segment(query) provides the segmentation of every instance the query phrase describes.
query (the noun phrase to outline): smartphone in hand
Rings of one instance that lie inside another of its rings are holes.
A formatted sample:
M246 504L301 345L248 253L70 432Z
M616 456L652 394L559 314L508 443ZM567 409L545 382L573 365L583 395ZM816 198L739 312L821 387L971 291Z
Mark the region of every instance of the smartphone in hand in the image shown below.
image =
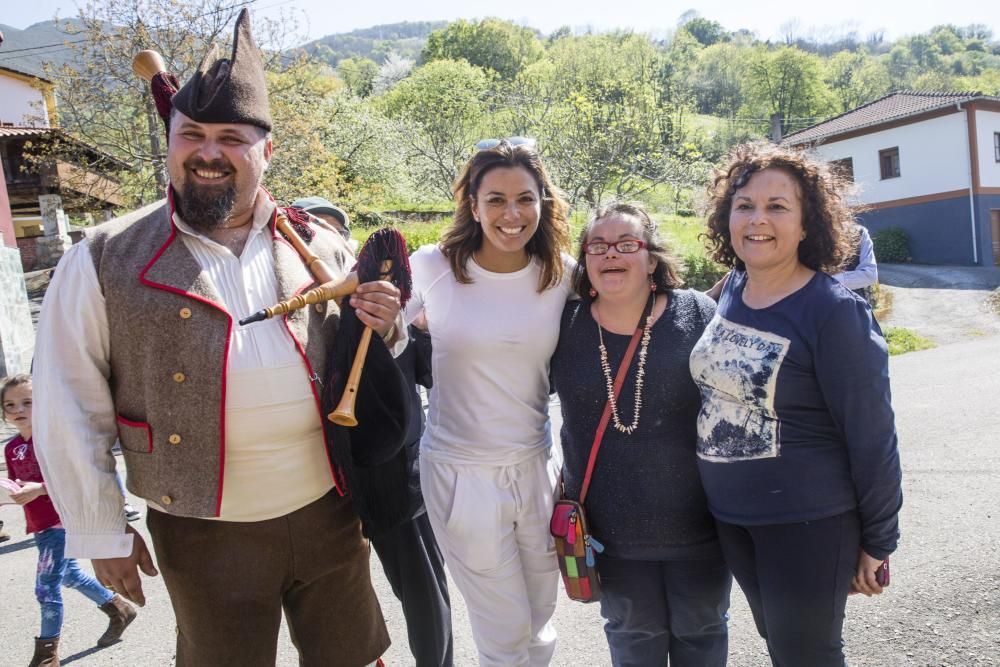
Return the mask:
M890 574L889 561L887 557L877 569L875 573L875 577L876 581L879 585L884 587L890 585Z

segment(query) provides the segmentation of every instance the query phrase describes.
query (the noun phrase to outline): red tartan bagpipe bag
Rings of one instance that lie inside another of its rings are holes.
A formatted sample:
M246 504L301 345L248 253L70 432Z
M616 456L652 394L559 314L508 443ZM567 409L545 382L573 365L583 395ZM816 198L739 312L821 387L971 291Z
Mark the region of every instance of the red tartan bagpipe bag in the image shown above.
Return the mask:
M601 597L600 581L594 554L604 552L604 546L589 533L584 508L584 503L591 479L598 450L611 415L611 404L608 400L596 432L578 502L567 497L560 479L560 498L555 503L550 523L550 532L554 539L560 571L567 594L573 600L584 602L598 601ZM613 391L616 399L620 391L629 366L643 332L641 328L637 328L626 351L615 380Z

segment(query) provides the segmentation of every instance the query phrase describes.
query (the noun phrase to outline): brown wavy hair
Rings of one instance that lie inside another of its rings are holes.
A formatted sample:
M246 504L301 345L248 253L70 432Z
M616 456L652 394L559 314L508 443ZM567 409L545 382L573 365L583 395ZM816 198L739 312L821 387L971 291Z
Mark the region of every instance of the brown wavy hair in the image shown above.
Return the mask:
M577 263L572 276L572 285L577 294L587 299L592 285L586 270L586 255L584 247L593 228L599 221L613 217L630 217L639 221L642 228L642 239L646 245L646 249L655 263L652 279L656 286L656 293L660 294L683 286L683 280L676 260L660 237L657 224L641 204L630 202L615 202L595 210L588 222L581 232L578 240Z
M484 237L481 225L473 218L472 203L486 173L494 169L523 167L535 178L541 200L541 209L538 228L525 247L527 254L540 260L542 267L538 288L539 292L558 285L564 275L561 253L569 248L568 206L562 194L551 181L536 150L528 144L514 145L503 139L496 147L477 151L462 170L453 186L456 209L452 223L444 230L440 244L442 252L448 259L453 273L459 283L468 284L473 282L466 265L482 245Z
M763 142L740 144L730 153L725 167L717 171L708 189L707 231L701 237L707 241L709 254L717 262L729 268L746 269L732 247L729 222L733 198L737 190L745 186L752 175L767 169L779 169L793 177L798 185L802 205L803 225L806 236L798 245L798 260L811 270L835 273L842 269L855 251L858 233L855 224L855 213L844 199L850 190L850 183L828 164L802 151Z
M28 374L20 373L0 379L0 420L6 422L6 410L1 407L8 391L18 386L32 384L32 377Z

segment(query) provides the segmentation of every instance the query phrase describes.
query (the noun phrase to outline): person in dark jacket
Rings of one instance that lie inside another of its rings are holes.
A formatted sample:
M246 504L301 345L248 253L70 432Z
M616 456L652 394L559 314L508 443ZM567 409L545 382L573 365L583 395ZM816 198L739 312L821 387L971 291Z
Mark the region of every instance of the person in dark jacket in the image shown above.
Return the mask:
M402 605L407 628L410 649L417 667L450 667L453 663L453 646L450 601L442 554L435 539L427 516L420 485L418 454L425 420L421 397L417 390L417 384L429 389L432 384L430 335L412 324L408 329L410 343L395 360L408 387L405 447L388 462L379 466L354 468L353 489L364 532L378 556L393 592ZM358 504L371 504L374 497L378 512Z

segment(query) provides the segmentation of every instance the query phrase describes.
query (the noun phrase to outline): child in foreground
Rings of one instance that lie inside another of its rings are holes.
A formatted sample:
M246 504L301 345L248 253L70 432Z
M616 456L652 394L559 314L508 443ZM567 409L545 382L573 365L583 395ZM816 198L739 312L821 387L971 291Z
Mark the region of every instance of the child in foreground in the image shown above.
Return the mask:
M3 419L17 428L19 434L9 441L4 448L8 477L21 488L11 494L11 498L24 509L27 533L34 533L39 555L35 591L41 610L41 631L35 642L35 653L28 667L59 667L58 646L63 617L62 587L74 588L91 600L110 618L109 627L96 643L101 648L116 642L136 615L135 609L117 594L101 585L95 578L81 569L75 559L64 558L65 533L58 515L48 495L34 451L32 436L32 386L30 375L18 374L4 379L0 388Z

